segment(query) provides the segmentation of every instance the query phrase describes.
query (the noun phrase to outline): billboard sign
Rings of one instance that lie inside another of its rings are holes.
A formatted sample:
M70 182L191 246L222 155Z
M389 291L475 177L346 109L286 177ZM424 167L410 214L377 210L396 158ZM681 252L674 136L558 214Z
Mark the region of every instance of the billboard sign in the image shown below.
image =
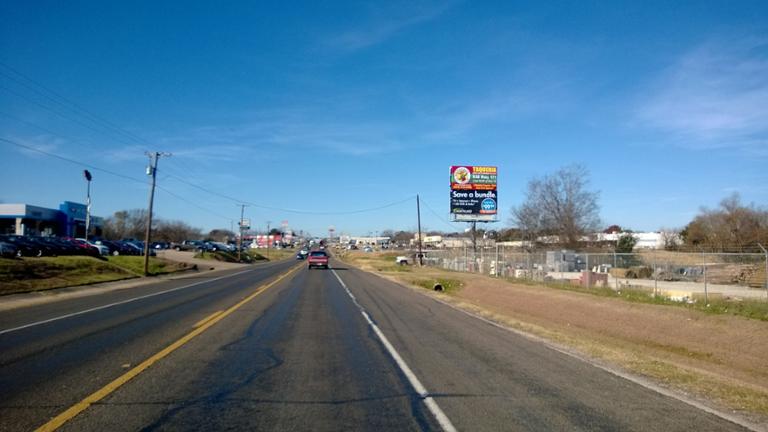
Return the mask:
M492 222L497 220L498 201L497 196L497 166L478 166L456 165L450 167L450 210L454 221L465 222Z

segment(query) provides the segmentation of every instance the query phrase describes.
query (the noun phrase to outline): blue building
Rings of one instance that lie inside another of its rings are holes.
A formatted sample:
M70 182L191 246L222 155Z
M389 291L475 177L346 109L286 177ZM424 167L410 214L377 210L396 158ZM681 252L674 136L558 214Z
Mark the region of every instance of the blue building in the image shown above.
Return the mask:
M0 233L5 234L80 237L85 236L86 205L65 200L56 210L27 204L0 204ZM91 235L100 235L103 219L91 215Z

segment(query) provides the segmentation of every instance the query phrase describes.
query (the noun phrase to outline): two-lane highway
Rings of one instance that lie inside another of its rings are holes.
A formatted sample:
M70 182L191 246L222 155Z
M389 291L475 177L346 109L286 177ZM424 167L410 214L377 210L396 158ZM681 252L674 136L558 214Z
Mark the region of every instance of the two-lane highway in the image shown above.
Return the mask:
M740 426L456 310L412 290L332 261L333 270L307 270L304 265L287 274L294 263L284 262L175 290L182 285L148 288L149 292L134 292L134 297L165 291L145 298L88 298L79 308L92 311L0 334L0 429L5 430L31 430L59 416L55 424L63 430L441 430L573 430L712 431L745 430ZM71 314L79 307L74 303L17 311L14 317L3 317L1 330Z

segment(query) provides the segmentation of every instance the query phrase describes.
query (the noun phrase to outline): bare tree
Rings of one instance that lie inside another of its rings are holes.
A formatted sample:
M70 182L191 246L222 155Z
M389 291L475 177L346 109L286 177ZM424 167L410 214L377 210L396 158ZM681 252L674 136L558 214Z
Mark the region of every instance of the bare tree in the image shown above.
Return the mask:
M525 200L520 206L512 208L512 222L525 233L527 240L535 240L536 236L544 234L557 236L560 243L570 246L575 246L583 234L597 230L600 224L598 198L600 193L588 190L589 180L589 171L583 165L571 165L560 169L554 173L540 178L535 178L528 183Z
M235 233L229 230L225 229L212 229L208 234L206 238L213 241L222 242L227 242L235 239L236 237Z
M133 238L138 239L142 238L146 229L147 219L147 211L144 209L132 209L130 210L124 210L115 212L112 217L105 218L102 231L104 238L117 240L125 238Z
M735 193L720 202L719 208L712 210L703 207L700 212L684 229L681 234L687 246L705 247L717 250L741 249L757 247L757 243L768 241L768 210L758 208L751 204L747 206L742 203L739 194Z
M185 240L198 239L202 238L202 229L192 227L184 222L176 220L170 221L159 220L154 229L154 236L158 241L173 242L181 242Z

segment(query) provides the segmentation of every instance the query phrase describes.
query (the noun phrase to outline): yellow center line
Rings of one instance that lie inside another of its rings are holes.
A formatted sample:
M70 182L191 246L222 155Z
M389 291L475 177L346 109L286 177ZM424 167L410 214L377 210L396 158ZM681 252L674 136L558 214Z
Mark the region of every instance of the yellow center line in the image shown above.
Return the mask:
M82 400L38 428L37 432L54 431L98 401L104 398L157 362L187 343L247 303L299 269L301 265L297 266L270 282L257 288L255 292L224 311L208 317L201 322L200 326L165 348L147 359L132 369Z
M197 328L201 326L207 322L223 312L225 312L220 310L215 312L199 321L193 325L193 328Z

